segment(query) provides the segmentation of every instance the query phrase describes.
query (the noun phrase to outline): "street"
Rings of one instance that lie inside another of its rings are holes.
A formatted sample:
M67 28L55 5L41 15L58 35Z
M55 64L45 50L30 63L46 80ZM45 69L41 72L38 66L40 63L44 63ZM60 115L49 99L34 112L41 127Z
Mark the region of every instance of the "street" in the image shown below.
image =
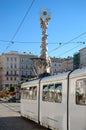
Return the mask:
M20 112L20 103L4 103L0 102L0 130L47 130L47 129L41 126L36 123L34 123L34 122L27 119L21 117Z

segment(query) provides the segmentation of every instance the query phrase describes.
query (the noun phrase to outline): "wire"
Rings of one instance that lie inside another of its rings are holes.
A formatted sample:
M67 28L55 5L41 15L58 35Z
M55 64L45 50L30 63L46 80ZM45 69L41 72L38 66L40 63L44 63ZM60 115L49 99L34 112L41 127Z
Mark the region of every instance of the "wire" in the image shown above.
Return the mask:
M7 43L5 42L14 43L42 43L38 41L39 42L31 41L26 41L28 42L24 41L23 42L21 41L11 41L7 40L9 41L5 40L0 40L0 42L2 42ZM48 42L48 44L54 44L58 45L56 44L61 45L66 43L64 42L65 43L61 42ZM72 43L81 43L85 44L86 42L86 41L81 42L77 41L79 42L69 42Z
M14 44L14 41L13 41L20 29L24 21L32 7L35 1L36 0L32 0L31 4L27 10L21 22L18 27L11 40L9 44L6 48L5 51L10 47L10 45ZM7 41L6 40L6 42L7 42Z
M50 53L66 45L70 43L76 39L77 39L82 36L86 34L86 32L83 33L72 39L67 42L61 46L60 46L56 48L55 48L48 53ZM83 43L84 43L84 42L83 41Z
M33 0L31 3L31 4L27 10L23 18L16 31L11 40L12 42L13 40L17 34L23 23L28 14L32 7L35 1L36 0Z
M80 44L76 46L67 51L63 52L65 53L59 54L59 57L69 52L74 49L75 49L83 44Z

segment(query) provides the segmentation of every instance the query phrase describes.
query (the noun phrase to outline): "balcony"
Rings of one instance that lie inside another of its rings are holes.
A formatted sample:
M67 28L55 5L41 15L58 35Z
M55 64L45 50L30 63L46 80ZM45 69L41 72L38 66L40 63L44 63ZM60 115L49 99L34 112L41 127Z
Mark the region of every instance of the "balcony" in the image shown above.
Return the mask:
M19 76L19 74L5 74L5 76Z

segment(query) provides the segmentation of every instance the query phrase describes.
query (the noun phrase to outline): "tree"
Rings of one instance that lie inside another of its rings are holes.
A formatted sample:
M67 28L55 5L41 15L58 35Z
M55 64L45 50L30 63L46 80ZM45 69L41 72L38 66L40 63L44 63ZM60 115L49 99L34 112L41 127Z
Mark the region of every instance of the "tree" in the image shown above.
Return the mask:
M75 55L74 53L73 60L73 69L78 69L80 65L80 53L76 53Z

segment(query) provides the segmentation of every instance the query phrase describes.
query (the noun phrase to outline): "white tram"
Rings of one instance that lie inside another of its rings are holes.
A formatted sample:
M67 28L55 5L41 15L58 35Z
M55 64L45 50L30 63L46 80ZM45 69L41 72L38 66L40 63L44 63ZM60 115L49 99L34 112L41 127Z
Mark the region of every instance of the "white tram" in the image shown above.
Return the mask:
M44 77L44 78L28 82L22 84L21 89L21 116L23 116L32 120L44 126L53 130L86 130L86 68L82 68L84 69L78 69L72 72L69 72L60 74L53 76Z

